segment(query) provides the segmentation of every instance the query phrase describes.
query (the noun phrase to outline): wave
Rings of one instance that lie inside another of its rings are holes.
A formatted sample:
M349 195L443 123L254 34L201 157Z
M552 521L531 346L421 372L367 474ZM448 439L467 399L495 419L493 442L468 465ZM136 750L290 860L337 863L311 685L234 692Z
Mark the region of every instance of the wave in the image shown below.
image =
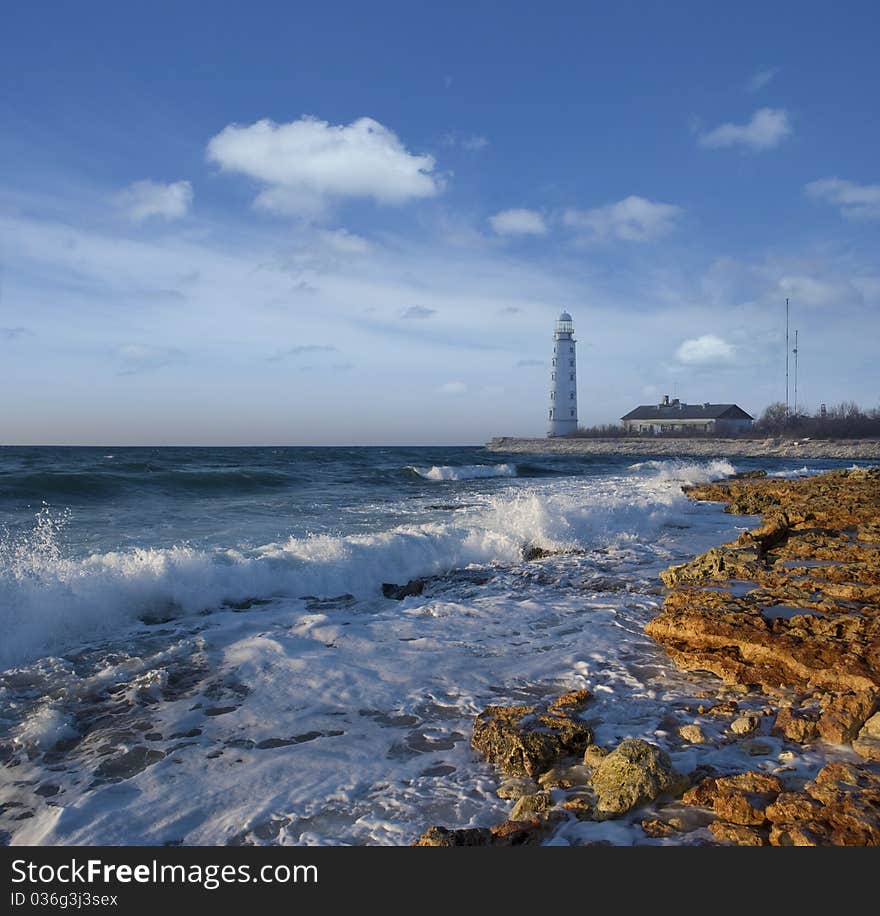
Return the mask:
M35 472L19 475L8 475L0 478L0 498L12 498L33 501L67 499L71 500L108 498L133 491L156 490L173 493L216 494L248 493L262 490L284 488L296 482L289 473L260 470L212 469L164 471L143 466L135 469L135 473L115 472Z
M456 467L450 466L433 466L429 468L409 466L405 469L424 479L434 481L455 481L497 477L518 477L518 471L517 466L512 464L501 464L497 465L472 465Z
M657 480L662 481L678 482L687 485L692 485L709 482L731 476L736 473L736 468L732 463L724 459L716 459L701 463L679 459L670 459L666 460L651 460L630 464L628 469L649 473Z
M479 504L455 513L455 518L400 525L364 534L299 536L257 547L201 548L185 544L164 548L142 548L95 553L84 557L69 557L63 548L65 519L46 507L37 514L33 529L25 536L0 538L0 627L5 636L0 649L0 664L4 667L66 650L144 618L190 614L256 598L299 598L307 595L332 596L349 593L360 599L380 599L382 582L400 582L474 565L513 565L521 562L524 545L537 545L552 550L589 549L637 545L653 548L665 535L667 521L688 509L679 485L681 471L659 466L651 473L536 484L520 490L506 489L503 495L483 495ZM704 478L718 473L712 462L699 471Z

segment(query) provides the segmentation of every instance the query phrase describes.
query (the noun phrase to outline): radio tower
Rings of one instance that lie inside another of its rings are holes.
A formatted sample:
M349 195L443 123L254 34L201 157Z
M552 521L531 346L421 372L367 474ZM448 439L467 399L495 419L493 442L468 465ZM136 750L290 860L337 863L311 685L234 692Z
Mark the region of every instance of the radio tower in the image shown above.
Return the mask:
M785 301L786 309L785 344L785 352L786 356L785 365L785 422L788 423L789 413L789 299L787 296Z
M794 413L796 417L798 414L798 331L796 328L795 333L795 339L794 348L792 352L794 357Z

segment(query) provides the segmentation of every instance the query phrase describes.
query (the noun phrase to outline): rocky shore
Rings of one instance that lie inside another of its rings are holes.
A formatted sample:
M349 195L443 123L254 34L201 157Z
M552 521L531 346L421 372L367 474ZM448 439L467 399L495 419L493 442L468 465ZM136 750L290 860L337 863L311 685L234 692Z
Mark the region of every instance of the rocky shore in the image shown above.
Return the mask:
M529 439L523 438L501 437L492 439L486 446L488 451L515 454L618 455L670 457L775 457L813 459L864 460L880 459L880 440L795 440L779 438L755 439L689 438L637 438L581 439L558 438Z
M572 691L544 704L487 708L475 720L472 745L503 777L497 793L514 804L507 820L492 828L450 829L432 826L415 844L425 846L541 844L566 819L605 821L646 810L640 826L646 838L687 843L686 834L701 830L701 841L727 845L880 845L880 467L791 480L768 478L759 472L686 490L691 498L724 502L728 513L763 516L761 524L736 540L662 573L668 593L660 613L645 628L681 669L714 673L723 683L717 698L691 709L692 721L678 727L678 739L687 745L747 740L759 760L766 756L761 736L778 738L790 749L777 756L783 760L809 749L815 762L811 774L794 767L758 764L745 772L675 771L665 750L648 741L628 737L615 747L596 746L587 716L592 697L588 690ZM751 700L741 707L736 692Z

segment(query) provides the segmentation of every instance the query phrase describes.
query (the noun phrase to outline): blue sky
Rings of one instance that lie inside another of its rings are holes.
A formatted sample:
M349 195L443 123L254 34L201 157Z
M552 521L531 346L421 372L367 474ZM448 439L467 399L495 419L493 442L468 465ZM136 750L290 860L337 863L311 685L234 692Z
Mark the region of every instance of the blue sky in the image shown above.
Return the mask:
M874 4L547 3L359 3L71 4L35 2L6 7L0 46L0 370L7 395L0 409L0 441L7 443L274 443L279 444L480 443L492 436L545 433L551 336L555 315L567 308L577 323L581 423L607 422L668 392L690 401L736 401L753 413L784 396L784 298L789 295L801 345L800 400L806 408L851 399L877 406L880 327L880 87L876 48L880 13Z

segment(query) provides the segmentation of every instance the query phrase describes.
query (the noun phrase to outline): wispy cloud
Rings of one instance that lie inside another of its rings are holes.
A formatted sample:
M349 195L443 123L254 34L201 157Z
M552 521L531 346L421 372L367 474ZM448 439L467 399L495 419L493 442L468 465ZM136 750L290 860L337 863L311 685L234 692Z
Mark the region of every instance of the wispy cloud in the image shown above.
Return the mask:
M513 315L522 313L522 308L515 306L506 306L498 309L498 314L503 315Z
M33 332L27 328L22 326L17 326L15 327L4 327L0 328L0 338L7 340L14 340L22 337L31 335Z
M547 225L541 213L534 210L522 208L514 208L501 211L492 216L488 220L494 232L500 235L544 235L547 231Z
M706 148L722 148L734 146L743 146L756 151L768 150L776 147L785 139L793 133L789 114L783 109L762 108L755 112L749 121L743 124L725 123L707 132L699 134L698 139L699 145Z
M410 153L394 132L372 118L363 117L347 125L334 125L306 115L296 121L279 124L268 119L244 126L231 123L208 142L207 158L225 170L245 175L265 185L254 201L258 208L285 214L313 216L322 213L329 204L346 199L368 198L382 204L399 204L436 195L443 189L443 179L434 173L435 163L433 156Z
M304 345L299 345L278 351L271 356L267 357L267 361L279 361L289 357L293 357L311 353L328 352L337 352L337 347L330 345L308 344Z
M829 177L808 183L805 187L805 191L809 197L837 206L844 217L855 220L867 220L880 219L880 184L864 185L835 177Z
M564 225L579 231L589 239L616 239L630 241L650 241L672 231L683 212L682 208L676 205L652 201L639 196L632 195L615 203L587 210L568 209L563 215Z
M680 363L691 366L700 366L724 364L729 364L733 362L735 357L735 350L734 346L715 335L710 334L683 341L676 351L675 357Z
M184 354L179 348L138 343L123 343L116 348L116 355L119 361L118 375L132 375L173 365L181 362L184 358Z
M478 152L483 150L490 145L488 138L480 134L463 134L457 131L450 131L443 135L442 140L443 145L449 147L457 147L470 152Z
M545 361L534 359L521 359L514 364L514 368L543 367L547 366Z
M319 237L327 247L336 252L347 255L357 255L369 253L373 247L368 240L343 228L333 230L325 230L318 233Z
M751 93L758 92L769 84L781 70L780 66L758 69L750 78L746 85L746 90Z
M431 317L437 313L438 310L422 306L417 305L408 307L401 312L401 318L409 320L410 319L426 319Z
M442 394L455 396L464 395L467 391L467 385L460 381L451 381L439 386L438 391Z
M116 205L136 224L152 218L159 218L168 221L176 220L186 216L191 207L193 199L193 190L189 181L179 181L171 183L163 183L150 180L142 180L134 182L115 195Z

